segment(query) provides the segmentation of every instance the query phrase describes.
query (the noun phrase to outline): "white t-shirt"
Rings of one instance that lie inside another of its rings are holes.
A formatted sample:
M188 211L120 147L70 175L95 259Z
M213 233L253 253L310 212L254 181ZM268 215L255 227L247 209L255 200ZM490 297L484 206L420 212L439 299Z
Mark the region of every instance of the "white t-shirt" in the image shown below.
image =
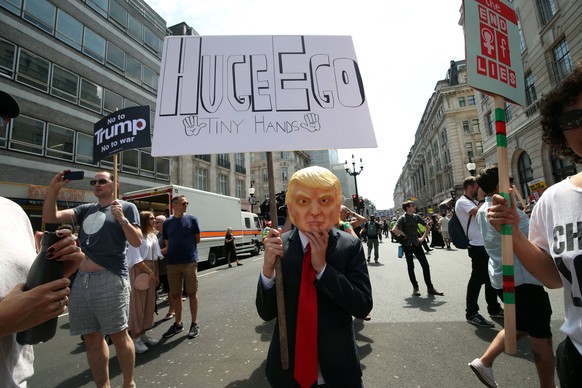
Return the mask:
M561 328L564 333L568 335L578 350L582 355L582 188L574 186L568 178L552 186L545 191L533 209L530 221L529 240L550 255L558 267L564 288L565 321Z
M470 211L478 206L477 202L470 199L463 195L457 201L455 207L455 212L464 231L466 232L469 215L468 215ZM475 246L484 246L484 240L482 236L476 221L475 216L473 216L469 225L468 237L470 245Z
M4 299L7 294L19 283L24 283L29 270L36 256L36 251L34 241L34 235L28 218L20 206L6 198L0 197L0 300ZM4 388L26 387L26 380L34 374L33 363L34 359L33 350L31 345L20 346L16 341L16 334L13 334L0 338L0 386Z
M163 258L156 234L150 233L145 236L142 239L141 245L138 247L129 246L126 255L128 268L131 268L135 265L145 260L156 260Z

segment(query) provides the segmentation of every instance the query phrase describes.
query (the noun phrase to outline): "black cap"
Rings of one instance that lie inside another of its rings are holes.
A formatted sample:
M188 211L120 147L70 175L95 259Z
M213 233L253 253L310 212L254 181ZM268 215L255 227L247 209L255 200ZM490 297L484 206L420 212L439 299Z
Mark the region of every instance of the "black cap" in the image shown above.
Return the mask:
M9 94L0 90L0 114L5 115L11 118L14 118L18 116L20 112L19 106L15 99Z

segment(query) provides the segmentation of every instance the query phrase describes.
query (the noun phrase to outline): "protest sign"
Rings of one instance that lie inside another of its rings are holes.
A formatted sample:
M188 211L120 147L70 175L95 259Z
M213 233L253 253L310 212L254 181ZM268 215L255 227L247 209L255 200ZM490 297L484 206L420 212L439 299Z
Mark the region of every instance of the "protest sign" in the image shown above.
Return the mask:
M146 148L151 146L150 121L150 106L138 106L127 108L114 112L97 122L94 126L93 159L94 164L107 157L118 153L125 150L140 148Z
M153 156L163 156L221 153L371 147L377 146L366 99L363 82L351 38L347 36L171 36L165 38L160 77L152 151Z

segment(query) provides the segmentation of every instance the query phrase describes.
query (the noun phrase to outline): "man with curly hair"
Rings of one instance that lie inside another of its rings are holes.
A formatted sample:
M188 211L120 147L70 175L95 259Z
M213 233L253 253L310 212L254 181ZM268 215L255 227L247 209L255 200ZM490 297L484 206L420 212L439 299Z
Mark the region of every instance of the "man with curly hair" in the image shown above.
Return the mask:
M529 237L523 234L519 228L520 219L515 208L515 201L511 201L511 207L507 207L507 201L497 194L493 199L493 206L489 209L487 217L490 223L499 230L502 224L512 224L514 252L527 270L548 288L564 287L565 322L560 329L568 336L558 347L556 352L557 372L562 387L582 387L582 285L582 240L578 237L582 232L582 172L565 179L547 189L533 209L530 222ZM582 163L582 61L574 69L559 85L543 98L541 107L543 139L556 153L578 163Z

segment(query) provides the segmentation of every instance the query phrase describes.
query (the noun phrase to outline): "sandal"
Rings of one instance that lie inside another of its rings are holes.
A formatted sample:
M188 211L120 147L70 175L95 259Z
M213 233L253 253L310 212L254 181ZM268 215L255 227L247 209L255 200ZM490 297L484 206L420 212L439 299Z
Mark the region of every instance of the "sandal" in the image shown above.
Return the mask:
M168 313L163 319L163 321L166 321L171 319L175 317L175 313Z

